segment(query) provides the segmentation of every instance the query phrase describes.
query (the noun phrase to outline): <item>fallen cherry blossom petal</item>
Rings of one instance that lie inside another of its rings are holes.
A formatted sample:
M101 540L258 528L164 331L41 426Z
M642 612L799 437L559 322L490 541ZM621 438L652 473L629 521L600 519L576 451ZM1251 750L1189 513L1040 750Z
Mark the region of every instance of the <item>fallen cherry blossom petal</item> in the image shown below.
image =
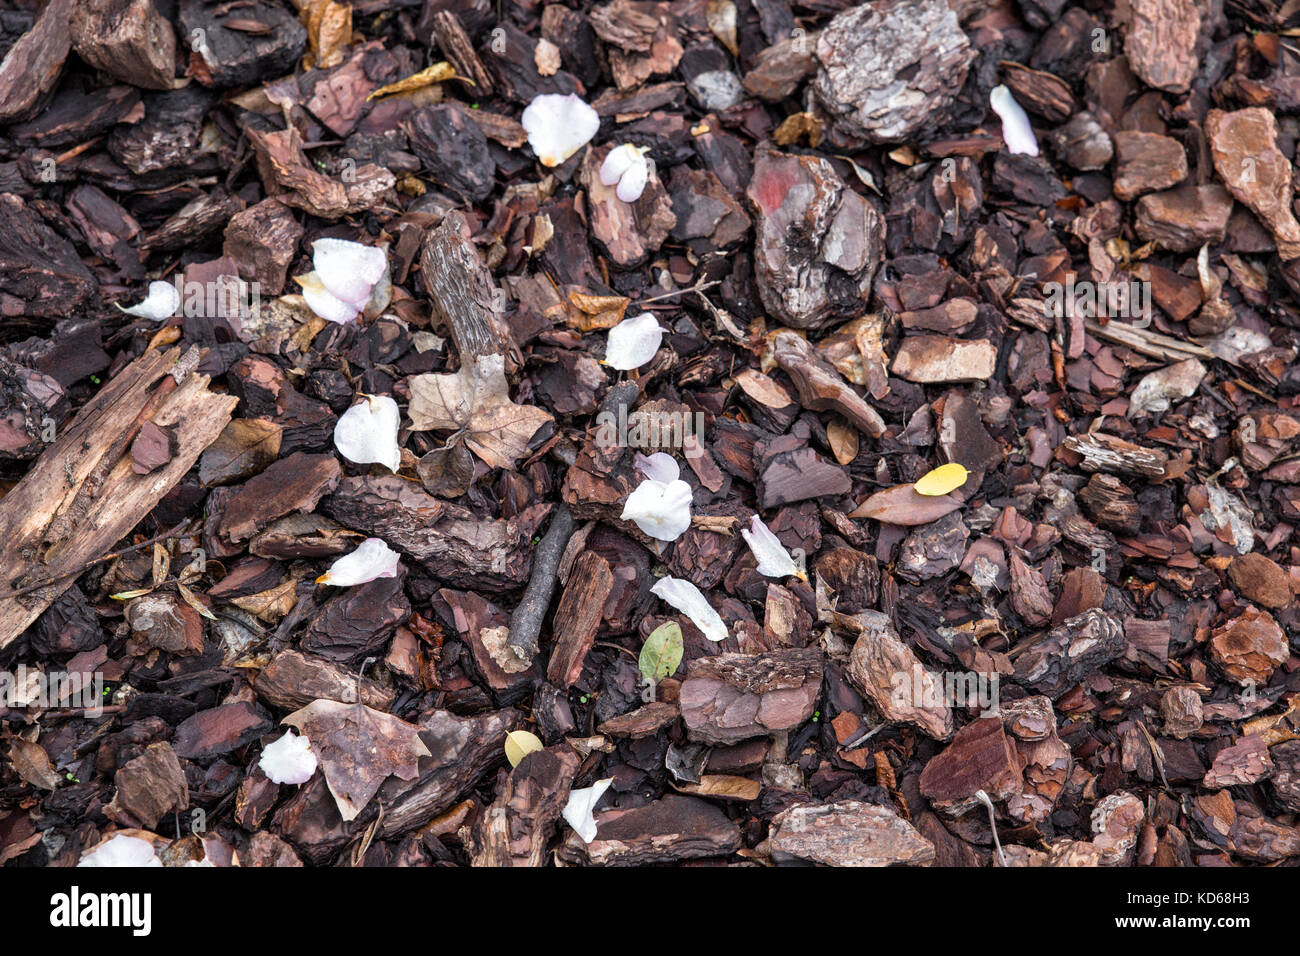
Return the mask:
M144 839L123 834L117 834L80 859L77 867L162 867L162 862L157 856L151 843Z
M648 312L623 320L609 330L605 361L607 365L619 371L636 369L650 361L659 349L664 333L655 316Z
M728 635L727 627L718 613L709 603L700 590L690 581L665 575L651 588L651 592L688 617L709 641L719 642L725 640Z
M379 538L367 538L354 551L335 560L327 572L315 580L319 583L342 587L364 584L377 579L396 577L400 556Z
M397 439L400 422L400 411L395 401L389 396L364 396L364 401L351 407L338 419L334 431L335 448L348 460L358 464L380 463L397 473L401 462L401 454Z
M596 837L597 829L593 813L594 808L613 781L612 777L596 781L591 787L571 790L567 803L562 812L562 817L574 830L584 843L589 843Z
M296 735L291 728L283 736L264 748L258 765L272 783L297 785L307 782L317 770L317 758L312 751L307 737Z
M542 94L535 97L523 112L520 121L528 135L528 142L543 166L552 167L562 164L595 136L600 124L599 114L575 94Z
M621 517L634 522L642 532L659 541L673 541L689 528L691 520L692 491L690 485L678 478L679 469L672 457L664 453L657 453L647 458L638 454L636 461L637 466L647 477L627 498Z
M173 316L181 305L181 294L173 284L165 281L152 281L149 286L147 298L130 308L117 307L124 313L157 321L163 321Z
M791 576L804 577L803 573L777 537L756 513L752 519L750 529L741 528L741 533L758 563L756 568L760 574L770 577L784 577Z
M1002 120L1002 134L1008 150L1012 154L1039 155L1039 148L1028 117L1025 111L1014 98L1007 86L999 85L990 92L990 105Z

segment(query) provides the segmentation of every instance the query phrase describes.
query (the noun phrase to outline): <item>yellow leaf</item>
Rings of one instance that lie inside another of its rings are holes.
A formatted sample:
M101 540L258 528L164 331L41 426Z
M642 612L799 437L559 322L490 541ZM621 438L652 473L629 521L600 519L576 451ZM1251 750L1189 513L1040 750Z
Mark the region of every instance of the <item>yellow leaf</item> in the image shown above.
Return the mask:
M508 762L515 768L528 753L543 750L543 745L540 739L532 733L527 731L513 731L507 734L504 748Z
M919 494L925 496L940 496L945 495L961 487L966 481L969 475L968 470L962 465L956 462L943 465L929 472L914 483L914 490Z
M454 68L448 62L439 62L392 84L380 88L368 95L367 101L395 94L413 91L429 85L451 79L457 78Z

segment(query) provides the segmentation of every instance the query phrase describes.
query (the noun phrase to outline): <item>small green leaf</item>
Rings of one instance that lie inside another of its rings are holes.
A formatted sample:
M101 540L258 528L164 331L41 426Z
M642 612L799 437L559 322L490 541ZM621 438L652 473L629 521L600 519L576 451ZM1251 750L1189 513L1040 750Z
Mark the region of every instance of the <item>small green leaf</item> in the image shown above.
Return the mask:
M683 654L683 639L680 626L674 622L668 622L655 629L647 639L641 651L638 662L639 669L646 680L657 681L674 673L681 662Z

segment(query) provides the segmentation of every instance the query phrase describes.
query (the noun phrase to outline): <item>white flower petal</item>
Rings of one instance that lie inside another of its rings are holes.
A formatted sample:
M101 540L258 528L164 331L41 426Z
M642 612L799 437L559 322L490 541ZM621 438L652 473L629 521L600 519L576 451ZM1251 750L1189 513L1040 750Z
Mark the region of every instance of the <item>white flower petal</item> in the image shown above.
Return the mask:
M624 144L614 148L606 157L600 168L599 175L601 182L606 186L614 186L635 163L645 161L638 148L631 144Z
M124 313L157 321L162 321L174 316L181 303L181 294L173 284L165 281L154 281L150 283L147 297L141 302L129 308L119 307Z
M752 520L750 529L741 529L741 533L758 563L757 571L764 576L777 577L798 576L800 571L790 555L777 537L766 525L756 513Z
M316 315L327 321L339 324L345 324L355 319L360 308L338 298L327 290L315 271L295 278L302 289L302 294L308 305Z
M644 156L638 154L638 160L632 164L620 179L616 191L617 198L626 203L636 202L641 196L648 182L649 172L649 166Z
M367 583L380 578L391 578L397 576L400 555L379 538L367 538L354 551L335 560L326 573L318 578L316 582L336 586L353 586Z
M1025 111L1015 99L1006 85L1000 85L992 89L990 96L990 105L1002 120L1002 135L1009 152L1013 154L1039 155L1039 148L1028 117Z
M259 767L270 781L277 784L301 784L307 782L317 770L317 758L310 748L309 740L305 735L297 736L291 728L283 736L264 748L259 761Z
M658 541L674 541L690 527L692 495L691 487L685 481L675 480L667 483L646 479L628 496L621 517L634 522L642 532Z
M664 332L653 314L643 314L623 320L609 330L605 358L606 364L617 370L633 370L650 361L660 347Z
M388 274L387 252L382 248L335 238L324 238L313 241L313 264L315 272L327 290L337 298L359 309L364 306L375 286Z
M400 411L395 401L387 396L366 396L364 401L348 409L337 421L334 433L334 443L340 454L356 464L381 463L396 473L400 467L401 455L397 440L400 421Z
M103 843L91 852L83 856L76 866L81 867L162 867L162 862L157 856L151 843L141 838L122 834L118 834Z
M666 576L658 581L651 589L651 592L688 617L704 635L708 639L715 642L725 640L728 635L727 627L720 616L694 584L687 580Z
M595 110L575 94L541 94L534 98L521 116L521 123L528 134L529 144L544 167L554 167L563 163L594 137L599 128L600 119Z
M585 843L589 843L596 837L597 829L593 814L594 808L613 781L612 777L595 782L591 787L571 790L568 800L562 814L563 818Z
M675 481L680 477L680 469L675 459L669 454L662 452L655 453L647 457L638 452L634 458L634 467L648 479L665 484Z

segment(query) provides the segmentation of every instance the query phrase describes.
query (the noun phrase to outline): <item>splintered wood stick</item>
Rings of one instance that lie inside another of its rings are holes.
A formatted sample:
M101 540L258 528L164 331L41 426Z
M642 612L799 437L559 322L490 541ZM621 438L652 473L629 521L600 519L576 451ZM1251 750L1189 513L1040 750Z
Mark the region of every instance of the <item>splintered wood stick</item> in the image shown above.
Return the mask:
M0 648L15 640L75 580L76 572L112 550L172 489L229 422L238 398L210 392L207 375L189 374L200 356L195 351L181 359L181 349L147 351L110 380L34 463L26 476L0 502L0 539L7 543L0 555ZM133 435L149 419L176 432L176 450L170 461L146 475L135 474L128 452ZM162 386L154 387L165 376L172 376Z

